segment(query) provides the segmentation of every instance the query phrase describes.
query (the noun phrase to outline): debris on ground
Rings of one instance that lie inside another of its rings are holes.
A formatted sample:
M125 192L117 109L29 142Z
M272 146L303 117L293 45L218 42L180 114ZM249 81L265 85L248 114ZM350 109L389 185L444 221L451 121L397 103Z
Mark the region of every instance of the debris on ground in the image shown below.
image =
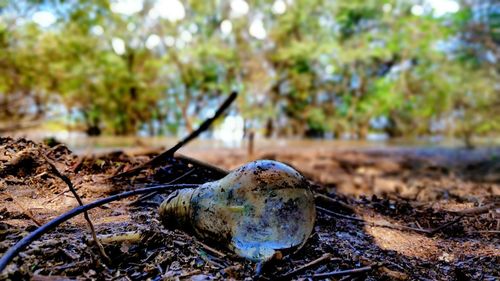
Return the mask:
M297 150L293 152L271 151L256 153L255 159L274 159L291 165L311 180L318 208L317 220L312 235L298 252L286 252L258 270L259 265L236 256L217 243L198 239L191 233L163 227L158 216L158 206L168 195L168 191L139 201L137 197L111 203L88 211L111 263L105 263L100 257L83 216L76 217L36 241L16 258L0 276L13 280L55 280L62 278L94 280L174 280L253 279L258 271L262 280L295 279L314 276L318 279L340 279L345 276L369 280L500 280L500 184L498 177L498 158L488 154L478 158L461 157L460 163L447 153L426 154L409 152L381 151L330 151L318 153ZM0 138L0 254L4 252L24 236L46 222L78 205L65 183L54 174L42 154L52 161L60 172L69 177L84 203L152 183L164 183L179 179L180 183L200 184L222 178L220 173L181 157L171 158L158 168L146 170L127 180L111 181L112 176L149 161L156 153L133 156L121 151L107 154L76 156L63 144L56 144L52 147L24 139ZM206 152L189 155L222 168L231 169L248 161L242 152Z

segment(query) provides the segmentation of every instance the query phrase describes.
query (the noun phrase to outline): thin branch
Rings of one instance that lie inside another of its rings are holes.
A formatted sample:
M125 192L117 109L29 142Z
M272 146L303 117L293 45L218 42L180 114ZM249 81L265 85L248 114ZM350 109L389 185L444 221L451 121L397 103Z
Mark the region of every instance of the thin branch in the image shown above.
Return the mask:
M150 198L158 194L158 191L155 191L145 195L141 196L137 199L129 204L129 206L133 206L142 201ZM195 169L194 168L189 170L188 171L175 179L171 181L166 183L167 184L173 184L178 181L191 174Z
M117 234L115 233L111 234L99 235L98 238L100 242L104 244L108 244L118 242L135 243L141 240L141 233L138 231L128 231L130 232L126 232Z
M7 192L4 193L8 196L9 196L13 203L19 207L23 213L25 215L29 218L39 227L43 224L41 223L38 221L34 215L30 210L25 208L20 202L18 202L16 198L9 193Z
M354 210L353 206L351 206L341 201L335 199L329 196L319 193L314 193L315 200L316 199L321 200L328 203L332 204L336 204L339 205L348 210L354 211Z
M18 253L22 251L34 241L39 238L44 234L52 230L61 224L76 216L94 208L104 205L108 203L132 196L142 194L169 189L193 188L199 186L195 184L176 184L174 185L158 185L134 190L121 193L101 199L85 205L77 207L55 218L27 235L6 251L0 259L0 272L4 270L6 267Z
M61 174L53 162L44 154L39 154L43 157L50 167L53 174L55 175L65 182L68 187L76 199L79 205L81 206L85 205L76 191L70 179L65 175ZM100 243L96 233L95 228L86 210L84 213L84 217L87 222L89 227L91 231L92 238L94 242L98 248L101 256L105 261L105 262L109 263L112 261L106 253L104 248L102 244Z
M457 223L458 222L466 215L460 215L455 219L447 223L443 224L442 225L437 227L433 229L428 230L428 235L432 236L433 235L450 226Z
M472 208L458 211L453 211L451 212L452 214L468 216L472 216L480 214L487 213L491 210L500 208L500 203L492 203L486 205Z
M367 221L360 218L340 214L321 207L315 207L320 211L328 215L359 222L363 224L372 226L377 227L383 227L395 229L400 230L412 231L422 233L431 236L448 227L456 223L462 219L464 216L463 214L454 220L432 229L424 229L406 226L383 222L384 223L378 222Z
M206 254L204 254L199 250L197 250L197 252L200 258L201 258L206 262L215 266L221 269L226 267L220 263L215 261Z
M63 191L58 194L57 194L51 198L48 199L44 201L45 205L47 203L51 203L58 198L64 195L69 192L70 192L72 191L68 189ZM79 189L75 187L76 192Z
M206 250L215 254L221 258L223 258L227 256L227 255L207 245L200 241L196 241L197 245L198 244Z
M364 267L346 270L336 271L332 272L320 273L315 274L310 277L315 278L335 277L338 277L348 275L357 274L367 272L372 270L374 266L373 265L369 265Z
M352 216L346 215L341 214L324 208L317 206L316 205L316 209L328 215L340 218L346 219L363 223L367 223L367 221L363 220L363 219Z
M145 163L137 167L125 172L116 175L111 178L120 178L132 176L137 174L144 169L147 168L155 167L162 164L168 159L172 157L177 150L199 136L203 132L208 129L213 122L226 110L237 97L237 92L232 92L230 96L226 99L216 112L213 117L207 119L201 124L199 128L194 131L178 143L173 147L164 152Z
M281 278L288 278L292 277L301 272L307 269L323 262L327 260L330 261L331 261L332 255L331 253L327 253L322 256L316 259L297 268L289 272L282 275L281 274Z
M223 177L227 175L230 171L223 169L211 164L184 155L177 153L176 152L175 158L183 160L189 163L203 168L212 172L217 176L222 178Z
M471 233L487 233L496 234L500 234L500 230L477 230L475 231L471 231Z

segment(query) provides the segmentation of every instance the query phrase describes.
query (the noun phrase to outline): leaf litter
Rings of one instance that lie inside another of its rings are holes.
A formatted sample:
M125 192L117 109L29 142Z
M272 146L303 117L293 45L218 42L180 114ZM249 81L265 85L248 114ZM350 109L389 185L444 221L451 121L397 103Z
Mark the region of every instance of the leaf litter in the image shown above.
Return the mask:
M344 278L368 280L498 280L500 276L500 216L498 207L500 192L497 170L489 168L497 164L498 158L481 155L457 163L449 152L437 153L438 157L415 151L359 151L349 150L321 152L298 150L293 152L263 151L254 158L278 160L295 167L311 181L314 191L333 200L317 200L317 206L332 211L335 215L319 211L313 233L303 248L296 252L286 252L258 270L257 264L238 257L216 242L199 240L192 233L166 228L160 223L157 212L158 206L169 193L160 193L131 205L137 198L123 199L89 211L99 237L122 237L103 245L112 263L103 262L82 216L76 217L36 241L16 258L0 276L4 279L60 280L64 279L87 280L250 280L257 278L264 280L313 278L334 280ZM51 173L50 167L38 155L43 154L53 161L59 170L70 178L85 204L144 184L169 182L189 172L179 182L200 184L222 178L220 173L207 166L195 164L182 157L171 158L156 169L147 169L127 181L111 181L110 177L144 163L157 154L149 151L143 155L130 155L122 151L99 155L77 156L61 143L52 147L24 139L0 138L0 254L38 226L78 205L63 181ZM241 152L226 150L194 152L191 156L208 161L218 167L231 169L247 161ZM461 218L432 235L416 231L396 229L394 225L420 229L434 229L456 220L459 213ZM369 270L337 277L325 274L364 267ZM476 211L483 206L493 206L484 210Z

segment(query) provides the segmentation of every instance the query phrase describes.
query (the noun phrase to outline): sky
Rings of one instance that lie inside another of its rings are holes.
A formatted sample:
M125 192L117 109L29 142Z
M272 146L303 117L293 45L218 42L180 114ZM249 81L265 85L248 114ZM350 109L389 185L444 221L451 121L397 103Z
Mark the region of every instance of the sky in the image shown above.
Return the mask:
M163 18L173 22L182 20L185 16L185 10L181 0L157 0L148 15L153 18ZM428 7L432 8L435 16L442 16L448 13L455 13L461 8L456 0L425 0L425 5L414 5L411 10L414 15L422 15ZM110 3L112 11L119 14L130 15L137 13L143 9L143 0L115 0ZM34 13L32 17L33 21L43 27L48 27L56 22L56 17L48 10L41 10ZM231 17L240 17L246 15L252 7L244 0L231 0L230 4L231 10ZM249 31L250 35L258 39L264 39L267 34L262 19L257 18L252 21L249 27ZM286 13L287 6L293 1L277 0L273 4L272 9L273 13L278 14ZM222 22L221 29L224 34L229 34L233 28L229 19ZM391 10L390 6L384 5L384 10Z
M181 0L156 0L148 15L152 20L160 18L165 19L171 22L175 22L183 20L187 13ZM457 1L453 0L425 0L423 5L414 5L411 10L414 15L419 16L431 11L435 16L439 17L449 13L454 13L459 11L460 7ZM245 0L229 0L231 9L229 18L223 20L220 26L221 33L226 36L230 35L232 31L232 24L231 20L247 15L251 9L251 5ZM155 34L151 34L145 42L145 46L150 49L154 49L163 42L170 47L175 46L178 48L182 48L192 40L192 32L184 30L177 39L171 36L161 38ZM113 12L121 15L129 16L139 12L144 8L144 0L111 0L110 7ZM264 40L267 36L267 32L262 15L257 15L252 19L248 28L248 33L254 38L258 40ZM33 13L31 20L44 28L48 28L58 20L48 7L47 7ZM293 4L293 0L275 0L270 10L275 14L280 15L286 13L288 6ZM126 49L124 40L116 37L112 39L111 45L114 51L119 55L125 54ZM94 26L91 31L97 36L104 34L104 28L101 26ZM386 4L382 7L385 12L390 12L392 8L390 4Z

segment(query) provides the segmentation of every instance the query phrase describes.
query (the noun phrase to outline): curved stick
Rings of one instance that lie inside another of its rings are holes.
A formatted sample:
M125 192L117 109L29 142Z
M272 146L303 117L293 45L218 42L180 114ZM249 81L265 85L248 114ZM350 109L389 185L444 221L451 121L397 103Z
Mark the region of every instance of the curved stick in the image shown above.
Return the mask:
M38 228L23 238L5 252L0 261L0 271L1 273L17 254L23 250L35 240L39 238L44 234L52 230L59 225L75 216L97 207L101 206L110 202L119 200L130 196L168 189L192 188L200 185L197 184L174 184L170 185L157 185L121 193L98 200L88 204L77 207L57 217Z
M207 119L194 131L186 137L179 142L173 147L153 158L147 162L137 167L122 173L116 175L111 177L112 179L121 178L128 176L132 176L137 174L144 169L148 167L155 167L159 165L167 159L173 157L174 153L183 146L191 141L197 137L203 132L208 129L215 120L222 115L225 110L230 106L237 96L237 92L232 92L229 96L217 110L213 116Z
M347 270L343 270L331 272L322 273L318 273L311 276L313 278L317 278L334 277L338 277L343 276L350 275L367 272L373 270L375 266L374 265L370 265L364 267L351 269Z

